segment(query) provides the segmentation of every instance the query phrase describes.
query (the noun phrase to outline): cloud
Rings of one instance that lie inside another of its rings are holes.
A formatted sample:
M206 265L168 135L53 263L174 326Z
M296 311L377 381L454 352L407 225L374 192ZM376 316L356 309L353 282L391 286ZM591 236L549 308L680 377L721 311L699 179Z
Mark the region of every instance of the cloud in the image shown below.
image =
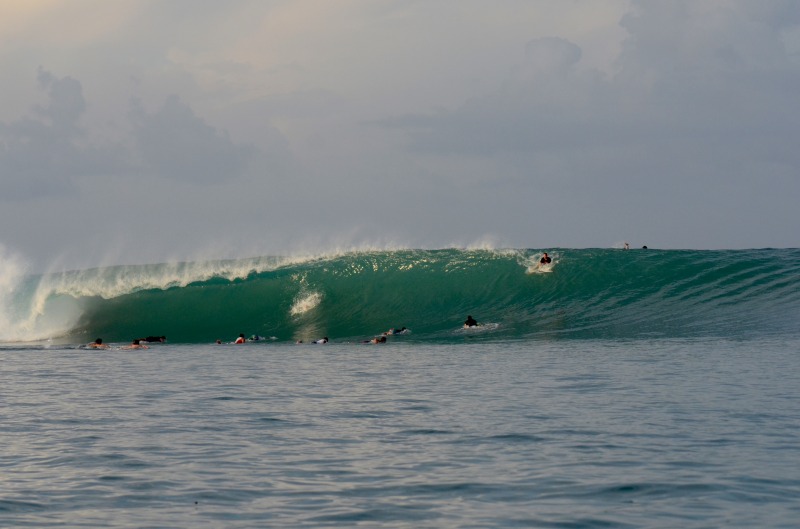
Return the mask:
M526 59L533 69L545 72L556 72L565 70L577 64L581 57L582 53L580 47L564 39L557 37L545 37L532 40L526 45Z
M133 100L130 115L139 152L146 167L163 177L200 183L214 183L241 176L255 150L252 146L234 144L226 132L217 130L195 114L176 94L167 97L162 107L153 114L148 114L139 101Z
M645 160L650 156L657 165L665 160L659 153L684 151L701 164L719 158L781 159L800 166L800 160L789 140L797 131L800 113L795 97L800 86L800 71L787 55L781 39L781 29L787 21L777 15L796 12L783 2L766 3L758 10L749 2L637 2L620 23L628 33L612 75L580 66L581 48L562 37L537 38L527 43L525 59L497 90L471 99L457 107L432 114L411 114L380 120L380 125L406 131L411 149L425 154L487 156L518 154L530 161L530 155L558 154L569 164L570 152L581 157L592 150L603 150L605 161L623 168L634 159ZM699 143L705 143L705 149L696 148Z
M242 175L258 151L253 146L234 143L226 133L208 124L177 96L169 96L155 113L147 113L139 101L133 100L128 114L131 127L114 126L115 142L91 132L81 124L89 107L80 81L70 76L58 77L40 67L37 76L38 87L46 96L46 103L32 106L25 117L0 124L0 201L16 201L77 194L93 178L132 178L145 173L180 181L204 184L223 182ZM266 146L269 153L277 152L286 158L281 135L274 131ZM286 159L277 159L276 163L285 165ZM278 145L270 150L272 144Z
M50 104L46 107L36 107L36 112L51 123L54 129L61 131L68 137L78 133L76 126L78 119L86 111L86 104L82 92L82 87L80 83L70 77L59 79L50 73L40 69L38 75L38 80L41 88L46 89L50 98Z
M22 200L42 196L61 195L75 191L75 177L100 174L110 171L123 170L126 165L120 149L112 145L95 145L87 140L79 122L86 109L81 83L70 77L58 78L41 68L38 73L39 88L47 92L49 103L44 106L34 106L29 116L10 123L0 123L0 172L3 176L0 182L0 200Z

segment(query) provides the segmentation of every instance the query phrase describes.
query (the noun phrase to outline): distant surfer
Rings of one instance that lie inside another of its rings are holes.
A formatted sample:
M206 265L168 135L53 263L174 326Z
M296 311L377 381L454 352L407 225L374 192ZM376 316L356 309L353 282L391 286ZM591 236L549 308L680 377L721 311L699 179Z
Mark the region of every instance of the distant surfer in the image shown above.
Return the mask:
M234 343L237 344L243 344L246 342L245 335L242 333L240 333L239 337L237 337Z
M95 349L108 349L109 347L108 345L103 343L103 339L101 338L97 338L94 342L90 342L87 346L87 347Z
M382 332L383 336L403 334L404 334L409 330L404 326L400 328L391 328L387 331L383 333Z
M550 257L548 256L547 252L544 252L542 257L539 261L540 265L546 265L551 263L552 261Z
M467 328L476 327L479 325L477 321L470 315L469 314L464 324L464 328Z
M146 345L140 343L142 342L138 339L136 339L132 341L132 343L128 346L121 348L124 349L148 349L150 348Z
M138 339L141 341L150 343L154 343L158 342L161 343L166 342L166 336L148 336L145 338Z
M324 337L313 342L315 344L325 344L329 342L329 340L327 336Z
M628 242L625 242L624 245L623 249L625 250L629 250L630 248L630 246Z

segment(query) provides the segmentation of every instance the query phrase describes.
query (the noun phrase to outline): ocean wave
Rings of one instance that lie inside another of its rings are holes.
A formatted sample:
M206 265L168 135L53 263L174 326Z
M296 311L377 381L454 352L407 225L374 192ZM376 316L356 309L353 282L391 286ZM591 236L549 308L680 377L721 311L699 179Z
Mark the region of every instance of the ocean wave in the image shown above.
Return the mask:
M345 339L367 336L403 326L414 330L413 340L552 338L611 338L731 336L765 333L797 333L800 320L800 250L740 250L732 251L584 249L550 249L553 262L548 273L535 273L542 251L531 249L358 250L296 257L259 257L247 259L107 267L29 276L20 260L0 251L0 341L77 340L98 336L121 341L147 335L167 335L171 341L202 342L244 333L278 337L287 340L309 340L323 335ZM480 333L465 333L459 330L467 313L488 324Z

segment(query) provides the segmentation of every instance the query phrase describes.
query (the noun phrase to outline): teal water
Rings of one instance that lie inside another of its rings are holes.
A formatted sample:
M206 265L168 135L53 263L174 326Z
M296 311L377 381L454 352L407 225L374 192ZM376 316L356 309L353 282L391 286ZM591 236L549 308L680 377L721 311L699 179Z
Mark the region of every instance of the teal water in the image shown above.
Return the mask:
M708 338L612 340L525 340L442 343L392 341L384 345L256 343L242 345L158 344L147 350L91 350L68 347L8 346L0 348L0 527L214 528L317 527L458 528L472 527L623 528L795 528L800 517L798 461L800 457L800 339L764 337L752 340Z
M148 335L166 335L171 342L208 343L216 339L231 340L240 333L273 337L279 341L311 340L325 335L342 342L367 338L393 327L407 326L413 333L407 338L420 341L462 340L457 330L469 313L486 325L482 338L503 340L540 338L617 339L796 335L800 327L800 250L740 250L732 251L573 249L550 250L555 262L550 273L534 273L540 250L458 250L352 252L334 256L290 259L273 257L240 260L110 267L20 278L15 288L0 297L0 342L55 340L62 342L84 342L99 336L111 341L125 341Z

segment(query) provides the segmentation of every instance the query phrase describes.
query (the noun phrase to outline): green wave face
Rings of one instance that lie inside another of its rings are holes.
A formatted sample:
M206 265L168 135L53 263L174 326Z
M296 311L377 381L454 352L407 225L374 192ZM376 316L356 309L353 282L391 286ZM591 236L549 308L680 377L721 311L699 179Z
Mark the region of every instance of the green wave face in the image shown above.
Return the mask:
M331 257L291 261L279 258L218 262L115 267L32 278L5 309L7 326L19 334L30 328L31 340L57 336L80 342L100 335L108 341L125 341L149 335L166 335L170 342L230 341L240 333L297 341L329 336L333 342L366 339L391 328L404 326L412 331L403 340L524 339L616 339L716 337L745 337L772 334L797 335L800 330L800 250L699 251L655 250L559 249L549 251L554 263L547 273L536 267L541 250L417 250L353 253ZM460 327L468 314L485 325L466 331ZM5 340L20 339L7 331Z

